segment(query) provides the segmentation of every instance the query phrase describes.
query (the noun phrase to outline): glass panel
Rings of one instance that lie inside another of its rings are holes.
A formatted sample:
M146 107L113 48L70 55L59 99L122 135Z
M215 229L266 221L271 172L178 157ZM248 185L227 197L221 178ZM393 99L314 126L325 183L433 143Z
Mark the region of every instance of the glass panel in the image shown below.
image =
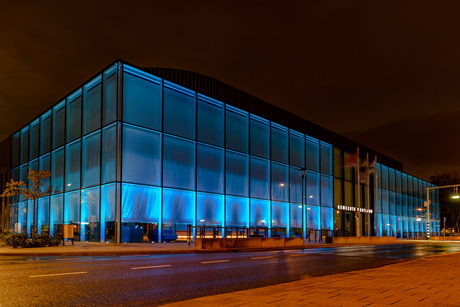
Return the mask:
M226 148L235 150L246 153L248 152L248 130L249 126L248 119L248 113L240 110L236 108L231 107L227 105L226 116Z
M84 87L83 112L84 115L83 122L84 123L83 130L84 135L91 132L95 131L101 127L101 111L102 93L101 76L98 77L91 81L86 85Z
M104 87L103 94L103 100L102 115L103 125L107 125L107 124L111 123L117 119L117 64L112 67L104 72L104 76L103 87Z
M344 179L350 181L352 181L354 176L353 175L354 171L355 173L356 160L356 156L346 152L344 152L344 169L343 167L344 173ZM380 182L378 185L379 189L380 187ZM380 179L380 174L379 177Z
M321 229L325 229L332 230L333 228L333 209L331 208L323 208L322 206L321 211Z
M379 211L383 214L388 214L389 212L389 200L388 191L382 190L382 196L381 201L382 207L382 211Z
M288 132L287 128L276 124L272 122L271 131L271 159L283 163L287 163L288 155Z
M320 213L320 207L316 206L311 206L309 205L307 206L306 227L312 229L321 229L320 218L321 218Z
M25 165L20 166L19 171L19 180L23 182L27 185L28 185L28 178L27 180L28 174L28 164L23 164Z
M67 191L71 191L80 188L80 175L81 171L80 168L81 144L80 140L66 146L66 166L65 189Z
M203 193L197 193L197 225L216 226L225 226L224 219L224 195L219 195Z
M248 175L248 157L249 156L229 151L226 151L226 194L244 196L248 197L248 182L249 184Z
M270 222L270 201L264 200L255 199L251 199L250 202L250 215L251 219L250 224L252 226L271 227Z
M65 140L65 101L63 101L56 105L53 109L53 149L59 147L64 144Z
M402 193L407 195L408 191L407 190L407 176L406 174L402 174Z
M382 166L381 169L382 176L381 179L381 188L387 190L388 190L388 168L386 166Z
M191 190L195 189L195 142L187 140L166 135L164 135L164 144L163 165L164 169L163 178L163 185L170 187L181 188Z
M128 125L123 125L122 152L122 180L126 182L141 183L146 184L157 185L161 185L161 134L157 132ZM107 163L110 165L105 165L105 172L108 179L113 177L115 149L112 148L107 151ZM113 131L107 131L108 139L113 137Z
M269 157L269 146L270 138L269 125L269 121L253 115L251 115L250 126L250 151L251 155L253 155L268 159Z
M337 208L338 208L339 205L343 205L342 194L342 181L339 179L334 178L334 197L333 195L334 201L334 207Z
M29 201L31 200L27 201L27 232L30 236L32 232L33 219L32 221L33 211L33 201ZM37 211L35 211L35 219L37 216ZM35 221L37 220L36 218Z
M272 202L272 227L288 227L289 206L289 204L288 203L276 202Z
M160 79L149 75L147 80L147 74L143 75L143 78L126 73L124 73L123 78L123 121L130 123L157 130L161 130L162 105Z
M155 187L133 185L131 184L122 184L122 197L121 201L122 217L122 222L153 223L159 223L161 208L161 188ZM123 226L129 226L129 224L123 224Z
M50 218L49 197L45 197L40 199L37 201L38 206L37 210L38 210L37 224L39 233L47 233L49 232L50 222L49 218Z
M41 156L39 160L39 168L40 170L51 171L51 163L50 154L46 154L48 155ZM51 175L43 180L43 184L44 183L48 186L52 185L51 184ZM46 186L43 186L41 190L42 190L43 193L46 189Z
M289 184L290 186L290 202L293 203L297 203L301 204L302 202L302 186L301 181L302 181L301 177L299 173L299 169L290 167L290 180Z
M19 225L15 226L15 232L20 233L28 233L27 216L27 202L25 201L18 203L18 224Z
M401 173L398 171L396 171L395 174L395 191L398 193L402 193L401 190Z
M290 165L293 165L302 168L306 167L305 166L305 148L304 135L299 133L292 130L290 132L290 162L289 160Z
M111 182L116 180L117 176L117 140L117 126L118 125L114 124L109 126L102 129L102 174L101 172L102 179L102 183L106 183Z
M52 234L57 234L55 233L61 232L61 234L64 230L62 226L63 225L64 209L63 205L64 203L64 195L63 194L59 195L51 196L50 211L50 230Z
M100 241L100 227L99 229L100 214L99 210L100 204L100 191L99 187L83 190L82 189L81 212L81 241L98 242Z
M31 123L30 140L30 153L29 157L30 159L34 159L38 157L39 153L39 148L40 142L39 144L40 138L40 120L38 119Z
M83 138L83 148L82 171L82 187L88 187L100 184L100 154L101 156L100 147L100 141L101 133L97 132Z
M59 189L58 190L61 194L64 190L64 148L62 148L52 152L52 166L51 168L52 172L51 179L51 183L55 189Z
M319 206L320 202L319 201L319 176L317 173L307 172L307 174L305 178L306 180L306 185L305 204L306 204Z
M330 207L334 206L333 205L332 177L321 175L321 206ZM332 212L331 214L331 219L332 217Z
M252 197L266 199L270 199L270 164L268 160L251 157L250 168L250 196Z
M186 89L165 81L164 92L164 132L192 139L195 137L195 101L194 92L187 90Z
M18 132L17 134L13 136L12 141L12 166L13 168L19 166L20 156L20 133Z
M325 145L322 141L321 144L321 173L332 175L332 146L328 145Z
M389 192L389 213L392 215L394 215L396 210L395 205L395 193L393 192Z
M334 171L334 177L341 178L342 178L342 171L343 167L342 156L341 150L335 147L334 147L333 153L334 151L334 167L333 165Z
M44 115L41 116L40 131L40 141L41 143L40 154L43 154L49 152L51 148L51 111L47 111Z
M64 213L64 224L69 225L74 225L74 240L79 241L80 239L80 191L74 191L76 192L67 193L65 194Z
M226 199L226 223L227 227L232 226L248 226L249 218L249 200L246 198L233 197L227 196Z
M27 125L27 127L21 130L20 146L21 150L20 160L20 164L22 164L28 161L29 159L29 128Z
M223 103L219 102L207 97L199 95L197 117L198 117L197 128L197 139L200 141L218 146L223 146L223 134L224 128L223 126L224 120Z
M101 187L101 227L100 242L116 242L116 215L115 211L117 198L116 193L117 189L115 184L109 184Z
M275 163L271 163L271 176L272 186L271 184L272 190L272 199L280 201L288 201L288 166Z
M69 142L75 140L81 136L81 111L82 105L81 90L78 91L71 95L67 99L67 141Z
M202 144L197 144L197 190L202 191L208 192L223 193L224 175L224 150L220 148L215 147Z
M301 228L302 226L302 205L294 204L290 204L290 227L293 228Z
M389 190L394 192L395 190L395 173L394 169L389 168Z
M174 190L170 189L163 189L163 214L164 224L188 224L195 225L195 192Z
M401 196L400 194L396 194L395 197L395 203L396 211L396 215L401 216L402 214L402 209Z
M318 158L319 151L319 147L318 140L310 138L311 137L306 137L306 168L310 170L317 171L318 171L318 167L319 163Z
M344 181L344 189L345 205L348 206L353 206L354 208L353 195L353 185L352 183L348 181ZM379 197L378 201L380 205L381 203L381 197Z

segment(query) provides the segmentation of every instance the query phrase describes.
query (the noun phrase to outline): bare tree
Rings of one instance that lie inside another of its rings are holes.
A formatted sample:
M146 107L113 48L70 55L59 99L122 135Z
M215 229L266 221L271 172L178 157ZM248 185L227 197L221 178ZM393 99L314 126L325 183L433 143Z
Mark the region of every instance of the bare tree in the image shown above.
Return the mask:
M39 198L51 195L53 193L58 193L58 190L53 188L53 186L48 184L43 181L51 175L51 172L42 170L40 171L35 171L30 168L29 167L27 179L30 181L29 187L22 181L16 181L12 179L6 183L6 188L1 196L6 197L19 196L22 200L26 201L33 200L33 212L32 219L33 223L31 232L32 238L35 238L36 228L36 221L35 217L36 207L36 202Z
M439 195L440 217L446 217L447 223L446 228L454 228L456 233L460 232L460 201L457 199L452 199L452 189L439 189ZM435 174L430 176L429 181L433 184L438 186L442 186L460 184L460 176L458 172L448 173L450 172L443 172L439 173L435 172Z

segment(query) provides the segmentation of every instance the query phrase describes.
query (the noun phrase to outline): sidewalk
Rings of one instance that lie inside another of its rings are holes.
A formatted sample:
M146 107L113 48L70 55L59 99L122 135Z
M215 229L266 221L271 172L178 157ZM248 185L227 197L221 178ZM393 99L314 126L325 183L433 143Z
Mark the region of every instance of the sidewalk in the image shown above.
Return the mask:
M165 305L169 307L208 306L301 306L309 305L320 306L437 306L458 306L460 302L460 253L448 255L437 256L407 261L378 268L337 274L319 277L307 277L301 280L277 285L199 298Z

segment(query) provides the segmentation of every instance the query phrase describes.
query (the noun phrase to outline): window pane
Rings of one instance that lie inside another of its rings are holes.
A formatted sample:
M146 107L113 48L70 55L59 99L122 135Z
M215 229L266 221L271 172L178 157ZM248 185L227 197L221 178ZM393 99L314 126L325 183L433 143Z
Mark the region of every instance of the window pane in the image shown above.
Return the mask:
M223 123L224 121L223 104L219 102L206 98L206 102L203 97L203 100L198 99L198 112L197 135L197 140L218 146L223 146Z
M101 156L100 147L100 141L101 133L97 132L83 138L83 148L82 171L82 187L87 187L100 184L100 154Z
M301 228L302 226L302 205L296 204L290 204L290 228Z
M226 223L227 227L232 226L248 226L249 218L249 199L245 198L226 196Z
M116 180L117 176L117 130L119 126L114 124L109 126L102 129L102 183L106 183L111 182Z
M123 121L149 128L157 130L161 129L162 106L161 99L161 92L160 79L153 77L149 80L132 75L133 74L124 73L123 78Z
M197 225L216 226L225 226L224 221L224 195L219 195L203 193L197 193Z
M41 116L41 121L40 125L41 129L40 136L41 147L40 152L42 154L49 152L51 148L51 113L49 110L48 112Z
M62 148L52 152L52 168L51 183L55 189L57 189L60 194L64 191L64 148Z
M66 146L66 176L65 185L66 191L71 191L80 188L80 158L81 144L80 140L70 144Z
M17 134L13 136L12 141L12 166L13 168L19 166L20 156L20 133L18 132Z
M251 199L250 202L250 218L251 216L250 226L271 227L270 222L271 218L270 217L270 201L264 200L255 199Z
M299 169L290 167L290 172L290 202L292 203L296 203L301 204L302 202L302 188L301 181L302 181L301 177L299 173Z
M39 168L40 170L51 171L51 167L50 154L46 154L48 155L41 156L39 160ZM51 184L50 179L51 181L51 175L43 180L43 184L44 183L48 186L52 185ZM43 193L46 189L46 186L43 186L41 190L42 190Z
M288 201L288 169L286 165L276 164L278 163L271 163L271 170L272 192L272 199L280 201Z
M83 133L86 134L95 131L101 127L101 104L102 96L101 76L99 76L94 80L84 86L84 92L83 111L84 117L83 124L84 122Z
M27 185L28 185L28 181L27 177L28 173L28 164L23 164L19 169L19 180L23 182Z
M334 163L333 167L334 171L334 177L341 178L342 178L342 172L343 166L341 150L337 148L335 148L333 149L334 159Z
M271 159L283 163L287 163L288 151L287 153L288 147L288 133L286 128L282 126L272 123L271 132Z
M69 225L75 225L78 227L74 227L74 240L80 241L80 226L79 228L80 222L80 191L74 191L76 192L67 193L65 194L64 213L64 224Z
M255 116L251 116L250 125L250 151L251 155L255 155L264 158L269 159L269 141L270 143L269 121Z
M333 209L331 208L325 208L321 207L321 229L325 229L332 230L333 228Z
M306 189L305 200L305 204L314 205L319 205L319 175L315 173L309 172L307 172L307 174L305 178L306 180Z
M163 224L190 224L195 225L195 192L184 191L169 189L163 189Z
M53 149L59 147L64 144L65 140L65 101L63 101L57 105L53 108Z
M302 168L306 167L305 166L305 145L304 138L303 134L301 134L291 130L290 137L290 165L293 165Z
M181 87L173 85L172 83L165 81L164 94L164 132L192 139L195 137L195 100L194 93Z
M227 105L226 116L226 148L246 153L248 152L248 116L247 112L242 111L236 108L231 107Z
M327 147L323 142L321 145L321 173L332 175L332 146L328 145Z
M31 123L30 128L31 126L30 139L30 153L29 157L30 159L34 159L38 157L39 153L40 130L40 120L38 119Z
M208 192L223 193L224 157L224 153L223 149L202 144L197 144L197 190L202 191Z
M381 169L381 185L382 183L381 188L387 190L388 190L388 168L386 166L382 166Z
M21 139L20 137L21 145L20 143L21 147L20 164L22 164L28 161L29 159L29 127L27 126L27 127L22 129L21 132Z
M248 182L249 184L248 175L248 157L249 156L233 152L227 151L226 154L226 194L242 196L248 196Z
M270 161L251 157L250 168L250 197L266 199L270 199Z
M63 199L64 195L62 194L60 195L56 195L51 197L50 200L50 230L52 234L55 234L59 232L63 233Z
M126 182L141 183L145 184L160 185L161 183L161 134L157 132L128 125L123 125L122 162L122 180ZM111 173L106 169L105 171L107 176ZM113 159L108 161L113 163Z
M276 202L272 202L272 215L271 219L272 223L272 227L287 227L288 225L289 208L289 204L288 203Z
M75 140L81 136L81 107L82 101L81 94L81 90L78 91L71 95L67 99L67 141L69 142Z
M103 94L103 106L102 110L103 114L103 126L111 123L117 119L117 64L112 67L104 72L104 78L103 85L104 89Z
M332 177L322 175L321 178L321 206L331 207L333 206L332 183Z
M161 205L161 188L155 187L141 186L129 184L122 184L122 199L121 203L122 215L122 222L152 223L158 223L160 219Z
M166 135L164 135L164 154L163 165L164 169L163 178L163 185L170 187L181 188L191 190L195 189L195 142Z
M45 198L40 198L37 203L38 207L37 224L39 233L48 233L50 224L49 217L50 208L49 207L50 203L49 202L49 197L43 197Z
M320 207L316 206L309 206L311 205L305 207L307 208L306 212L306 226L307 228L320 229Z
M389 172L389 190L394 192L395 190L395 173L394 169L391 169L390 167Z
M318 171L318 142L317 140L306 137L306 168L310 170L317 171Z
M98 242L100 241L100 231L99 227L100 215L99 209L100 205L100 193L99 186L95 188L87 189L82 191L81 208L81 241Z
M109 184L101 187L101 231L100 238L101 242L116 242L116 207L117 198L116 191L117 193L116 184Z

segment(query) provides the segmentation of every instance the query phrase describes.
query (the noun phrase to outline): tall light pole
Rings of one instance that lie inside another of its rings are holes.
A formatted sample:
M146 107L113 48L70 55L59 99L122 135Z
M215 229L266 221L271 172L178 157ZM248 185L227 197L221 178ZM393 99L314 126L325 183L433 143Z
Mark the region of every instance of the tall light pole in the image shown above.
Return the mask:
M301 188L302 200L302 223L301 236L305 241L304 226L304 179L306 175L307 172L306 169L300 169L299 172L299 176L300 174L302 184Z
M427 200L425 204L425 206L427 209L427 239L431 238L430 237L430 201L429 194L430 190L434 190L438 189L447 188L459 187L460 185L460 184L455 184L457 185L451 185L436 187L428 187L426 188L427 192ZM459 195L455 195L451 198L460 198L460 196Z

